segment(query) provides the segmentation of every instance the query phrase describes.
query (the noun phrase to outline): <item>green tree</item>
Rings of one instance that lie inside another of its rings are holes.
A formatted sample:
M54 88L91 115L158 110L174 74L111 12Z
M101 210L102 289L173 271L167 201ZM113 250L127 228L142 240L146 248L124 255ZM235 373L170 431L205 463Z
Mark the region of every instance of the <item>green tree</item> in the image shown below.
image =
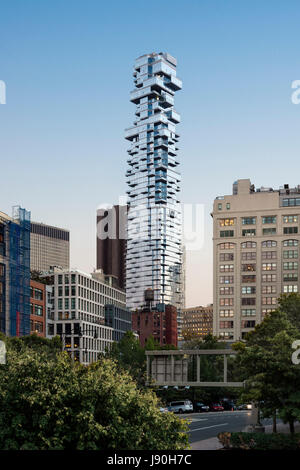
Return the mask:
M300 370L298 366L293 364L291 360L293 341L300 338L300 332L291 324L286 313L280 310L276 310L270 314L246 336L246 342L234 343L233 348L238 352L237 360L243 379L246 379L246 387L241 394L241 400L251 400L259 405L264 417L275 416L276 410L279 410L279 415L285 422L289 422L291 433L294 429L294 421L300 418L300 404L298 394L300 383Z
M132 377L136 380L139 385L143 385L145 383L146 365L146 361L145 350L141 347L138 339L134 335L132 331L128 331L119 342L114 342L111 347L106 350L105 357L113 359L117 364L121 372L122 371L128 371Z
M140 390L128 372L121 372L114 361L103 358L88 367L72 362L66 352L58 352L55 358L47 348L36 349L29 346L18 348L11 341L7 341L7 364L0 366L0 450L51 450L55 449L72 450L124 450L147 449L152 450L183 449L188 448L187 426L186 422L173 415L160 412L158 400L153 392Z
M289 294L282 294L279 298L279 310L286 313L289 320L300 332L300 294L296 293L291 293Z

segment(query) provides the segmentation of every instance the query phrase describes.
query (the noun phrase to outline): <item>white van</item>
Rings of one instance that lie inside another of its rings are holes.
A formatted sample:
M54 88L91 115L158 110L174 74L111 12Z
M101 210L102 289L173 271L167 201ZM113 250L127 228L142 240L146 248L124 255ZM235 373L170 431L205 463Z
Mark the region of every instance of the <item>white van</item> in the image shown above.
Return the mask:
M169 403L168 407L169 411L171 411L175 413L182 413L189 412L193 412L193 405L191 401L189 400L183 400L181 401L173 401Z

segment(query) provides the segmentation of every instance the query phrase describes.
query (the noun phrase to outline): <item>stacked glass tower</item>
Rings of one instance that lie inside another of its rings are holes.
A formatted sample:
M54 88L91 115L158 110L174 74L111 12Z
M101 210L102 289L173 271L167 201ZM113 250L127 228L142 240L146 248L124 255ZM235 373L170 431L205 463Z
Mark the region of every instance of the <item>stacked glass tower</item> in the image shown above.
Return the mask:
M176 124L180 122L180 116L174 109L174 93L182 88L182 83L176 76L176 59L166 53L151 53L140 57L135 61L134 76L135 89L131 93L131 100L136 106L134 126L126 130L126 139L130 141L127 176L129 209L128 216L128 235L126 261L126 290L128 307L133 309L140 308L144 303L144 294L146 289L154 289L154 304L171 304L179 308L181 307L181 245L181 217L179 200L180 182L180 175L176 169L179 163L177 157L177 144L179 136L176 132Z

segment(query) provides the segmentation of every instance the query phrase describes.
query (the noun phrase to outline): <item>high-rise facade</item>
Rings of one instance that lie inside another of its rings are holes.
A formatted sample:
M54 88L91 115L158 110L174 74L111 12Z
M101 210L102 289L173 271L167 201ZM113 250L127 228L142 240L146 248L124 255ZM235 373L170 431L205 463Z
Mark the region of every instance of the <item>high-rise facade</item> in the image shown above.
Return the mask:
M68 270L70 262L69 235L69 231L64 229L47 225L40 223L32 222L31 226L30 243L31 241L30 262L30 267L32 271L37 271L41 272L50 270L52 266L58 266Z
M134 126L126 130L126 139L132 142L129 151L127 177L128 191L128 234L126 260L126 284L127 306L133 310L143 306L145 289L154 289L154 301L158 303L171 304L180 309L182 300L181 291L181 247L181 218L179 201L180 175L177 170L179 163L177 156L177 144L179 136L176 131L176 124L180 122L180 116L174 109L174 96L176 91L181 89L182 83L176 76L176 59L166 53L152 53L141 56L136 60L133 73L135 88L131 93L131 101L136 105Z
M245 334L263 320L264 316L274 310L278 304L278 298L281 293L299 292L299 254L300 232L299 228L300 216L300 185L295 188L291 188L286 184L281 189L265 188L255 189L248 178L233 183L233 195L217 197L214 202L213 213L214 233L213 231L214 261L214 295L213 299L214 315L213 333L225 340L232 341L244 338Z
M127 205L115 205L113 206L97 210L97 221L96 264L97 270L102 269L105 275L113 276L115 279L117 284L120 288L125 289L126 267L126 242L127 220Z
M9 336L21 336L30 334L30 212L17 206L13 208L13 212L12 217L0 212L0 331Z

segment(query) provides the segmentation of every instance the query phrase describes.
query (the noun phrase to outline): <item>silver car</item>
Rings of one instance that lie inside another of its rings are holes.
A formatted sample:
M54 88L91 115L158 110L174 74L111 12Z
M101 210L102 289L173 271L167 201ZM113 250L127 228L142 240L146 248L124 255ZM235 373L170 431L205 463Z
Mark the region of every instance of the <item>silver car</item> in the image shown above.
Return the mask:
M191 401L189 400L184 400L180 401L174 401L170 402L168 407L169 411L171 411L175 413L182 413L193 412L193 405Z

